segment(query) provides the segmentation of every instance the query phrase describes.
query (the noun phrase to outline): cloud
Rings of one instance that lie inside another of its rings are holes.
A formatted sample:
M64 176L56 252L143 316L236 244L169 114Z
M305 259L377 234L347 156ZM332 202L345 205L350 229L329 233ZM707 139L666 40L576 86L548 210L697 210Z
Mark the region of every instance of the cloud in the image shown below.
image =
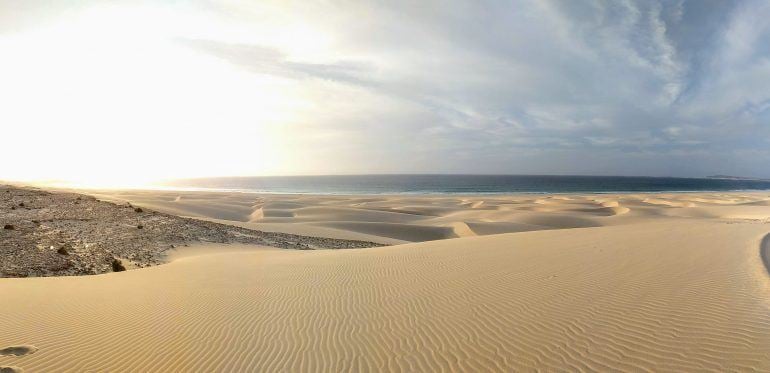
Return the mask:
M222 58L244 68L257 73L282 76L296 79L313 78L364 86L368 86L373 84L360 76L367 74L367 66L353 61L345 61L333 63L311 63L293 62L287 59L287 55L283 53L278 49L259 45L235 44L210 40L181 39L177 42Z
M768 175L763 165L768 159L740 158L739 151L767 147L768 131L768 23L763 21L770 13L766 2L752 1L739 3L665 2L639 1L578 3L569 1L548 2L517 2L510 6L479 2L455 4L444 7L458 11L428 13L405 8L390 12L406 14L405 30L395 34L417 34L392 52L412 57L411 50L430 50L429 61L415 61L414 68L428 73L406 69L392 72L391 84L397 84L398 75L409 78L410 92L419 92L421 97L429 97L445 121L443 136L465 153L488 153L487 143L498 143L496 156L510 165L500 171L516 172L523 167L514 155L523 151L542 155L531 159L539 169L556 172L570 172L566 166L548 159L549 152L571 152L577 159L588 158L612 148L616 158L629 153L656 152L655 162L680 163L683 158L691 162L693 146L712 154L699 169L740 165L752 174ZM676 170L651 163L643 169L692 175L695 170L689 166ZM637 162L619 163L612 167L629 174L640 173L638 163L651 161L641 158ZM673 135L670 128L687 128ZM478 148L469 148L470 138ZM593 173L606 172L599 168Z
M736 2L683 0L675 1L634 0L577 2L565 0L372 2L262 2L234 1L219 5L201 1L179 6L194 20L168 35L172 43L205 56L224 61L237 70L287 81L307 104L295 116L279 125L285 151L305 161L286 166L290 173L415 172L564 173L668 175L693 176L718 173L768 176L770 125L770 5L758 0ZM177 24L170 10L159 24ZM206 32L195 28L207 24Z

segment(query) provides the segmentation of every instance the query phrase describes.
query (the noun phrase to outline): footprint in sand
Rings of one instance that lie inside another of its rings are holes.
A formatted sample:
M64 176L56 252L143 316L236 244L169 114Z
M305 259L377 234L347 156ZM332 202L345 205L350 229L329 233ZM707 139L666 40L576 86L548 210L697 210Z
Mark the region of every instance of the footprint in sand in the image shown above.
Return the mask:
M18 356L23 356L31 354L37 351L38 349L37 347L30 345L17 345L15 346L10 346L0 349L0 356L7 356L11 355ZM0 372L1 373L6 373L4 372Z
M23 369L20 368L15 366L0 366L0 373L23 373Z

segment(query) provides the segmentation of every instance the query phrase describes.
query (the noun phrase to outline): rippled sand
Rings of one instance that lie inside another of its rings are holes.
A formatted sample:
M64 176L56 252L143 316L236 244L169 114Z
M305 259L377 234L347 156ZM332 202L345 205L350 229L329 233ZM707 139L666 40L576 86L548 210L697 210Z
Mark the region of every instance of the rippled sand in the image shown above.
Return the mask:
M584 196L357 197L220 195L200 194L170 195L146 192L111 196L185 215L228 220L212 211L231 211L230 222L277 229L395 240L402 245L356 250L295 251L243 246L210 246L183 253L168 265L96 276L57 278L0 279L0 347L30 345L37 349L33 354L0 356L0 366L15 366L31 371L516 371L539 369L545 371L770 371L770 279L762 258L763 239L770 231L770 195L758 193Z

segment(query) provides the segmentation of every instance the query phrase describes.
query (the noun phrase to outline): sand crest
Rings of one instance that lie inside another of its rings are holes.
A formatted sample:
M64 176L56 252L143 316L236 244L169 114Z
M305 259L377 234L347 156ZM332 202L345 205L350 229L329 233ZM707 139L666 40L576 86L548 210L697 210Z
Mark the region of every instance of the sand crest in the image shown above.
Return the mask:
M346 202L345 197L313 196L291 197L292 203L358 204L346 210L388 207L388 203L427 213L426 218L399 223L440 227L458 223L510 224L537 221L543 229L508 233L477 236L473 229L463 237L356 250L303 251L216 245L201 247L164 265L132 271L80 277L0 279L4 303L0 311L0 345L30 342L41 349L28 357L0 356L0 363L35 371L653 371L770 371L770 276L766 267L770 225L763 218L737 218L736 206L767 195L744 194L719 197L734 203L699 203L693 199L714 200L718 196L678 194L655 196L675 202L691 201L695 207L678 207L644 202L645 196L611 195L619 206L604 206L592 196L567 196L553 200L554 210L534 212L527 207L548 206L525 196L441 198L437 197L372 197L367 201ZM622 206L630 210L622 215L597 216L584 209ZM567 217L596 226L570 229ZM710 214L669 214L699 208L709 209ZM309 221L286 222L284 226L305 226ZM431 208L456 204L455 211ZM471 206L479 199L485 202L478 209ZM336 226L339 232L359 227ZM253 205L253 195L243 201ZM362 216L381 217L365 211ZM455 234L464 230L452 225Z
M100 198L123 203L127 201L161 211L189 216L266 231L378 242L382 244L393 244L492 234L511 233L524 231L594 227L633 224L653 218L770 219L770 212L767 208L768 195L757 192L735 193L684 193L580 195L464 195L460 196L446 195L412 196L408 195L356 196L312 195L282 195L238 193L153 191L104 191L95 193Z

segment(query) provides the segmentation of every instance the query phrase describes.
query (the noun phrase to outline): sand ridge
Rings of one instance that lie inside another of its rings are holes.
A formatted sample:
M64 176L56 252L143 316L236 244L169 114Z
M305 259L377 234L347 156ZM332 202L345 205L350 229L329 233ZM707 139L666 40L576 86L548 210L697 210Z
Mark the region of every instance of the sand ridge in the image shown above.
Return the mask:
M0 366L15 366L31 371L644 371L769 371L770 363L770 277L767 258L770 227L763 193L707 194L655 194L670 204L644 202L650 195L491 196L349 196L196 196L207 212L222 197L230 204L252 206L238 213L245 219L231 224L267 224L248 221L247 215L273 201L272 209L293 210L294 217L280 223L284 229L312 229L339 234L386 234L381 226L377 231L342 224L348 220L320 220L326 212L355 214L372 219L391 219L394 214L410 215L412 220L358 222L384 226L396 224L450 229L458 237L356 250L306 251L212 245L163 265L133 271L81 277L0 279L4 304L0 311L0 346L31 344L39 348L33 355L0 357ZM171 204L180 195L146 194L134 203L164 200ZM597 214L595 209L627 207L623 214ZM313 214L301 213L308 206Z
M354 196L320 195L293 195L207 192L151 191L101 191L94 194L102 198L123 202L127 201L166 212L223 222L230 222L240 226L269 231L314 235L334 238L366 240L386 244L393 244L526 231L607 226L632 223L651 218L770 219L767 195L758 192L734 193L677 193L566 195L396 195Z
M0 287L9 304L0 312L0 323L5 326L0 342L31 341L41 349L24 359L24 369L46 371L54 367L62 371L190 371L351 371L414 370L503 371L537 369L553 371L725 371L770 369L770 315L759 294L769 288L764 266L746 267L746 262L757 261L759 242L768 229L760 224L688 223L681 225L651 223L638 230L622 226L520 233L429 242L361 250L303 252L280 250L254 250L187 257L171 264L134 271L85 277L4 279ZM681 229L693 234L683 238ZM119 327L119 334L105 332ZM0 364L10 363L2 356Z

